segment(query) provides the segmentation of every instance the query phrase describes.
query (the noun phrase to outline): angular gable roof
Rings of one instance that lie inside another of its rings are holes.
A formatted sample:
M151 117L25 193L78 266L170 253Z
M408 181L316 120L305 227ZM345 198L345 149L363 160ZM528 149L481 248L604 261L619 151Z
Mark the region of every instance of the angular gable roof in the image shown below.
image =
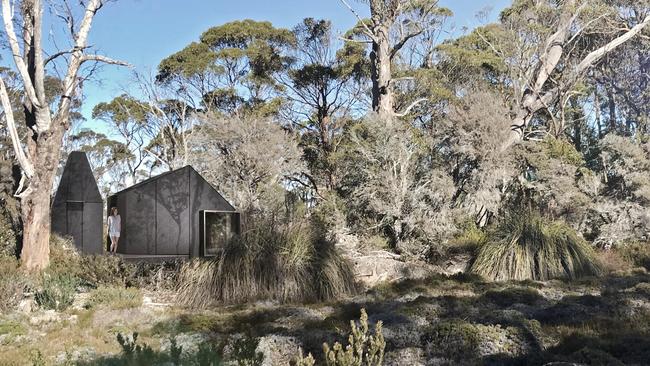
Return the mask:
M186 165L186 166L170 171L165 172L158 175L137 183L120 191L113 194L114 195L118 195L136 188L144 186L153 183L158 180L164 177L177 172L182 171L187 171L187 174L193 174L197 177L208 186L228 204L233 211L237 211L232 204L220 194L220 192L216 189L199 173L190 165Z

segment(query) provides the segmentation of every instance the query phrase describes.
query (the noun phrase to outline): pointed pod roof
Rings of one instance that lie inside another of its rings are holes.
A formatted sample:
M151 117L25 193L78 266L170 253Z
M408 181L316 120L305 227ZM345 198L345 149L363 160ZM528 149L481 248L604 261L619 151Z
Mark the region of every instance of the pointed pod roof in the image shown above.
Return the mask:
M69 154L53 203L62 202L87 202L102 203L103 201L93 173L85 152L75 151Z

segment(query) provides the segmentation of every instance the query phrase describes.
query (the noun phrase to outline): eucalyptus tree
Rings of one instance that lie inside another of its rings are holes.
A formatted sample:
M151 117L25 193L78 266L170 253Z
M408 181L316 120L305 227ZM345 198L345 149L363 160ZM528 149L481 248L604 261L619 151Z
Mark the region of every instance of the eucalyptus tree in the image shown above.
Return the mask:
M184 99L164 85L158 83L142 74L135 74L136 91L140 97L141 105L147 109L147 127L148 143L145 150L154 160L152 166L172 170L188 165L189 149L188 140L193 132L196 124L198 111L194 108Z
M576 93L576 88L604 58L622 45L641 34L650 22L650 8L646 4L638 8L628 6L626 2L605 2L597 0L568 0L561 2L542 0L516 0L512 6L502 12L501 23L507 34L500 43L489 44L494 50L508 60L512 73L511 81L513 88L514 115L509 136L501 146L504 151L522 139L535 136L537 127L541 126L544 130L554 132L558 137L565 129L564 110ZM548 121L539 121L540 114L544 114Z
M593 89L593 102L598 114L597 123L601 136L606 132L611 132L632 135L637 133L644 134L650 133L650 75L650 36L640 37L634 42L627 43L611 53L609 57L593 70L589 79L589 83Z
M306 18L293 29L296 42L295 48L290 51L291 61L286 70L282 70L275 75L279 85L283 87L282 95L288 108L286 116L292 123L293 129L299 132L306 158L310 165L311 175L308 180L316 191L330 190L335 186L337 179L331 156L337 150L337 140L348 118L364 108L362 101L364 92L365 77L361 71L362 58L353 50L347 50L336 48L342 43L333 35L331 21Z
M123 152L124 164L128 172L127 176L133 185L147 176L147 163L151 161L151 157L147 151L147 147L151 134L151 126L149 122L151 117L149 106L145 103L128 95L124 94L114 98L109 102L103 102L98 104L93 108L92 117L105 122L112 130L117 131L117 135L122 141L123 146L126 151Z
M269 22L256 21L247 19L228 23L208 29L200 37L200 41L192 43L180 51L162 60L158 67L157 81L170 87L190 106L195 110L218 111L225 114L234 115L252 114L269 115L278 112L281 102L277 97L278 87L272 75L285 68L289 60L284 54L288 48L295 44L293 33L289 30L275 27Z
M17 7L8 0L2 0L2 15L4 27L4 35L11 51L11 59L16 73L20 78L23 95L20 102L23 107L24 123L29 130L29 139L22 139L18 132L14 111L18 108L11 100L4 78L0 76L0 98L8 131L11 137L14 155L20 166L22 177L16 194L21 203L21 214L23 225L23 243L21 255L22 264L26 270L41 270L49 264L50 217L50 196L57 169L64 135L69 126L73 99L78 95L82 80L88 75L81 75L84 64L90 62L103 62L113 64L125 64L103 56L89 53L88 37L94 17L104 5L103 0L91 0L80 3L83 15L78 23L73 5L66 1L57 9L66 23L66 39L44 45L46 38L43 26L45 10L41 0L22 0ZM61 87L53 101L48 100L46 93L47 70L65 70L60 77ZM66 43L70 46L66 49L60 50L55 49L45 50L46 46L55 47ZM15 31L15 24L20 24L20 32Z
M431 36L431 32L441 27L445 19L451 15L451 11L438 6L438 0L367 0L370 12L370 19L364 19L359 14L346 0L339 0L359 19L354 34L361 36L348 41L368 43L372 47L369 55L370 59L372 88L372 109L383 116L405 115L418 104L427 99L421 98L411 102L401 111L395 112L394 91L401 79L394 76L393 65L400 52L410 43L422 42L426 38ZM425 53L423 57L430 60L430 55Z

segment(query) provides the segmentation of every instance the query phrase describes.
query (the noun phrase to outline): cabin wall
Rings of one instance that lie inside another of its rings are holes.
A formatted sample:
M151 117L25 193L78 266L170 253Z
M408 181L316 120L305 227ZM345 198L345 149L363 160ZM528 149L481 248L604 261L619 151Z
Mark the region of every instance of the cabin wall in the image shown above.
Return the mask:
M126 189L110 197L108 207L118 207L122 220L122 229L118 253L134 255L184 255L192 257L199 256L200 227L199 222L199 211L204 210L213 210L235 212L234 208L207 182L190 166L154 178Z
M120 212L122 229L120 240L118 246L118 252L124 254L156 254L156 188L154 184L149 184L136 187L118 195L118 211ZM120 211L120 202L124 208Z
M192 244L190 252L190 257L196 257L200 255L200 241L201 237L200 220L200 211L205 210L230 211L234 212L235 210L209 183L194 170L190 168L191 217L191 228L192 226L191 241Z
M85 202L83 210L83 221L82 233L83 237L82 252L88 254L102 254L104 241L103 236L104 231L102 218L103 214L103 203L91 202Z
M162 255L188 255L190 250L190 232L189 181L189 169L182 169L165 175L151 183L156 185L156 195L157 199L156 214L156 224L157 228L156 239L157 246L155 254Z

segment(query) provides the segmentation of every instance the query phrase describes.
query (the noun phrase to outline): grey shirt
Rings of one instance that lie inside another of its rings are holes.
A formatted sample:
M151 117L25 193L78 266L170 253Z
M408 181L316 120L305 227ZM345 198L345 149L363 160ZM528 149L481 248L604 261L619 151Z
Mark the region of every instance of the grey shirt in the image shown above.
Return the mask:
M111 215L108 218L108 229L109 233L114 233L119 234L121 231L121 218L119 214L115 216Z

